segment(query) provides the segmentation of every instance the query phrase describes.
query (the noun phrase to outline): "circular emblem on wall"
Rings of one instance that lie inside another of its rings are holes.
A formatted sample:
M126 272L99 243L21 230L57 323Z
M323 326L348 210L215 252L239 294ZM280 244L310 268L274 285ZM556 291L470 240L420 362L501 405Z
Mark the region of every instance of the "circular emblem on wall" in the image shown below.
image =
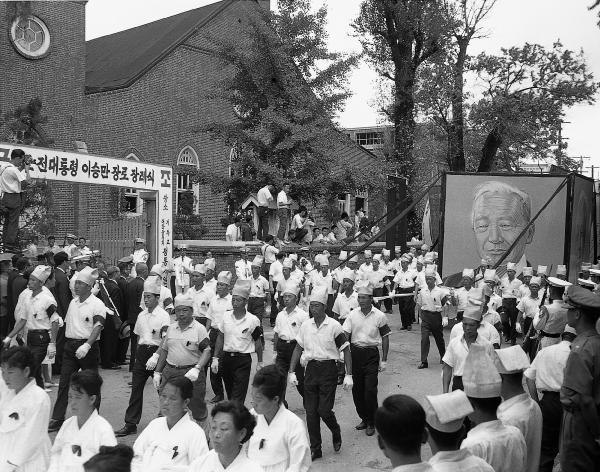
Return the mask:
M17 52L27 58L32 59L42 58L48 53L50 45L50 34L48 28L42 20L34 16L29 16L25 17L19 17L14 20L11 26L10 33L10 40Z

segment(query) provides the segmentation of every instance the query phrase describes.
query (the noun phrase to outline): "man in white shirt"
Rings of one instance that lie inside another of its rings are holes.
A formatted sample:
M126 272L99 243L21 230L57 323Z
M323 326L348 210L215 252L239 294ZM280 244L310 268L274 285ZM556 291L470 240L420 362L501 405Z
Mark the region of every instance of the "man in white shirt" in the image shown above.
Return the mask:
M270 321L271 327L274 327L276 318L279 311L277 303L278 302L277 291L277 287L279 283L283 278L283 262L285 255L279 251L275 257L275 261L270 266L268 273L269 288L271 296L271 317Z
M440 356L440 364L445 353L445 345L443 337L443 324L448 322L447 318L443 321L442 314L442 310L448 299L448 295L446 291L436 286L436 275L435 266L432 265L425 268L425 275L426 287L420 290L416 297L417 304L420 308L422 324L421 325L421 362L418 367L418 369L428 368L428 356L430 344L429 338L430 334L434 337Z
M17 243L17 237L19 218L23 204L22 189L22 182L26 181L30 179L28 157L22 149L13 149L11 153L11 162L0 168L0 193L2 197L0 208L4 218L3 237L4 246L5 250L19 250Z
M341 288L341 292L337 295L332 310L335 319L341 323L347 318L351 311L359 307L357 293L354 288L355 279L356 275L354 271L346 267L343 270L341 274L342 281Z
M248 248L244 246L245 247L240 248L240 259L237 260L234 265L236 274L236 280L249 280L252 276L251 263L248 259Z
M190 274L192 271L192 259L186 255L187 246L182 244L181 244L175 248L176 256L173 260L173 269L175 280L175 285L176 295L184 293L189 289L190 283Z
M516 328L517 332L527 335L530 329L531 324L533 320L539 313L541 301L539 294L539 290L541 286L541 278L536 276L530 279L528 290L526 295L521 298L517 305L518 313Z
M258 190L257 194L258 208L257 207L258 215L258 221L257 240L264 241L269 229L269 209L270 205L273 201L273 194L276 188L272 185L267 185Z
M494 360L502 379L502 395L503 401L497 409L497 415L504 425L509 425L517 427L523 435L527 446L527 453L526 472L538 472L539 468L542 431L542 414L539 406L525 391L523 387L523 371L529 367L529 360L526 354L520 346L510 346L512 347L497 350Z
M288 228L288 224L290 217L290 202L288 196L290 190L290 186L288 182L284 182L281 191L277 195L277 215L279 219L279 227L277 236L278 240L286 243L289 241L286 237L287 232Z
M140 263L147 264L149 259L149 254L145 247L146 240L142 238L136 238L134 241L134 252L131 254L132 258L132 264L131 277L135 278L137 276L136 271L136 265Z
M258 318L262 326L262 321L265 314L266 307L270 305L270 297L269 282L261 273L263 258L257 254L254 259L251 265L251 275L250 279L251 284L251 288L247 306L247 310Z
M192 285L187 292L194 300L194 316L196 320L206 327L208 317L207 315L210 303L215 294L210 288L207 289L204 282L206 273L206 269L204 264L196 264L191 274L191 281Z
M505 337L505 341L515 345L516 341L516 322L518 314L517 306L520 286L523 285L521 281L515 277L516 273L516 263L509 262L507 265L506 275L500 280L500 287L502 294L502 305L504 310L502 314L503 332Z
M434 471L445 472L494 472L493 468L481 458L473 455L466 449L459 448L465 433L464 421L467 415L474 411L465 393L461 390L454 390L453 392L432 396L427 396L425 400L427 439L433 454L429 461Z
M543 420L543 424L541 440L540 472L553 472L554 462L559 450L560 439L563 410L560 400L560 391L564 378L564 372L571 349L571 343L576 337L575 329L567 325L562 335L562 342L547 347L538 352L530 366L524 373L531 398L539 403Z
M365 262L359 266L357 274L357 279L365 279L365 273L373 270L373 266L372 262L373 258L371 250L368 249L364 251L364 258Z
M298 212L293 216L291 225L290 230L294 230L293 242L299 243L299 244L303 242L311 230L311 226L314 225L308 217L308 212L306 206L300 206ZM310 236L312 239L312 234Z
M409 258L401 255L399 266L393 280L392 293L405 294L414 296L406 296L397 298L402 325L401 330L411 330L415 311L415 305L416 285L415 287L416 272L409 268Z
M63 249L63 251L69 256L69 260L70 260L77 254L73 251L77 251L77 247L75 244L75 240L78 238L73 234L70 233L65 236L66 242Z
M233 222L227 226L225 235L226 241L230 242L237 241L241 240L241 233L240 229L241 223L241 217L236 216Z

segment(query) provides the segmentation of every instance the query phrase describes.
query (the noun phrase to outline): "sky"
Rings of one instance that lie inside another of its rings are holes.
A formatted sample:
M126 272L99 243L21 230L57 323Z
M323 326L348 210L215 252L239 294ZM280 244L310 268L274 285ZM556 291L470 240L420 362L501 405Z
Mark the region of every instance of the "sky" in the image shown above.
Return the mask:
M577 51L583 49L586 60L597 81L600 81L600 29L596 23L598 18L586 8L593 0L499 0L483 25L486 37L473 41L469 52L474 55L480 52L499 53L502 47L519 46L527 42L540 44L549 47L559 38L566 48ZM86 39L92 39L126 29L209 4L216 0L91 0L87 3L86 20ZM596 139L600 122L600 102L593 105L580 105L567 110L562 135L567 138L567 152L569 156L590 156L584 162L584 166L600 166L600 152ZM349 88L353 92L338 120L342 127L358 127L384 124L375 107L377 75L365 64L361 64L349 77ZM360 0L312 0L317 7L325 1L328 7L328 20L329 42L331 50L345 52L360 52L360 44L352 34L351 22L358 15ZM596 169L595 177L600 179L600 169Z

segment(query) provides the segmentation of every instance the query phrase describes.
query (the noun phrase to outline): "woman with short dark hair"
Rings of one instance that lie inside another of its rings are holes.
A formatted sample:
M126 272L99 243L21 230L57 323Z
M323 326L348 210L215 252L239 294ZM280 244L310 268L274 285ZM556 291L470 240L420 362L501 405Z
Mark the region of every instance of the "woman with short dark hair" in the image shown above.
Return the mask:
M261 467L246 456L243 445L253 434L256 422L254 417L245 406L233 401L222 401L215 405L211 413L210 441L214 449L195 460L190 467L189 472L223 471L228 472L264 472Z
M304 422L282 404L281 392L286 388L287 375L278 365L269 365L258 371L254 378L252 386L252 403L257 423L248 446L248 457L261 466L264 472L305 472L309 470L311 465L311 455L307 431Z
M133 456L133 451L131 447L121 444L114 446L102 446L97 454L84 463L84 468L85 472L131 472L131 463Z
M34 377L34 358L28 347L15 346L5 350L0 357L2 376L6 385L10 390L4 395L0 404L0 470L5 471L33 472L46 471L48 466L51 445L47 430L50 414L50 399L45 391L36 385Z

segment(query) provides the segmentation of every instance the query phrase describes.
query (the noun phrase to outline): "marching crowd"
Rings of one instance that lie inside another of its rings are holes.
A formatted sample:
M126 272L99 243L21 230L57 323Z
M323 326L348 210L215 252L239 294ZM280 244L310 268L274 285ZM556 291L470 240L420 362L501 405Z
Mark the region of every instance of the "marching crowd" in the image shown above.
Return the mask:
M490 268L487 261L442 280L436 266L437 254L413 237L407 252L382 250L381 254L340 252L336 265L327 250L313 256L309 247L295 253L274 243L274 238L266 235L259 254L251 258L244 247L231 271L218 267L211 253L195 262L181 245L168 265L149 265L143 239L137 239L134 252L114 266L106 264L73 235L67 235L65 246L46 251L38 262L26 254L0 254L2 293L0 412L0 471L187 471L302 472L322 456L321 420L329 430L334 451L341 451L343 434L334 411L337 386L350 390L359 421L355 428L376 439L395 471L552 471L558 454L562 471L600 471L600 336L595 328L600 314L600 266L583 263L577 285L567 282L567 267L558 266L554 275L545 266ZM441 393L427 395L422 404L407 395L392 395L378 402L378 374L387 368L391 330L387 319L397 303L403 330L411 330L417 321L421 329L421 370L429 367L430 334L434 338L442 366ZM98 369L119 369L127 365L132 373L131 392L122 427L115 432L101 414L102 380ZM117 444L117 438L138 433L148 379L158 393L160 412L138 435L132 448ZM286 389L293 385L304 400L305 422L287 409ZM273 327L274 364L263 366L266 326ZM53 408L47 392L50 368L61 378ZM421 445L428 442L434 457L422 462ZM215 397L205 399L208 378ZM453 324L447 346L442 331ZM58 432L52 444L48 432ZM250 387L250 410L245 406ZM250 378L254 358L256 374Z

